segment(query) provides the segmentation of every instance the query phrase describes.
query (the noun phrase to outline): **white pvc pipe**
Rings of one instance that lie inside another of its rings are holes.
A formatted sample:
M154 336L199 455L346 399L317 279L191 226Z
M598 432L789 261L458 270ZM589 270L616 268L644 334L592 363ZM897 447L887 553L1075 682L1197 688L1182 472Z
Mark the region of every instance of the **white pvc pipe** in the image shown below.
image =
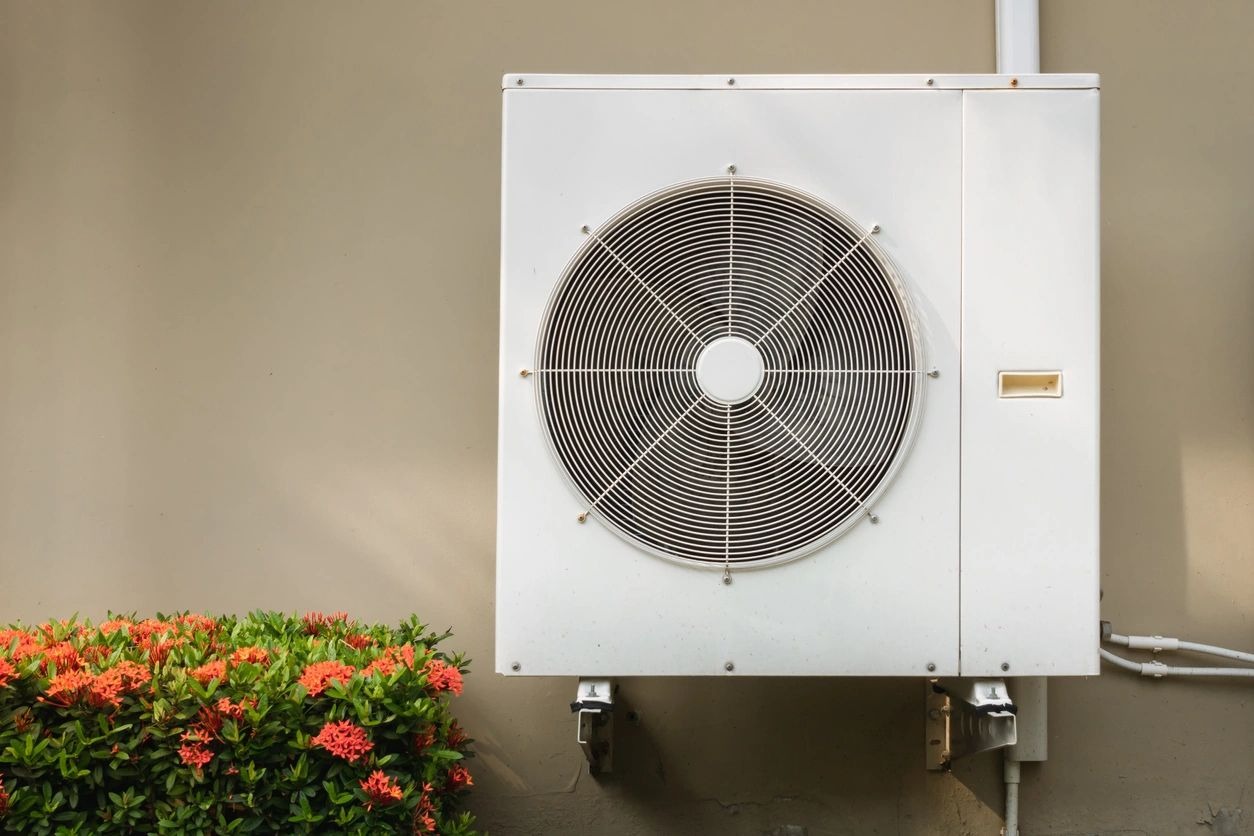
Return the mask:
M1107 639L1110 643L1122 645L1133 649L1150 650L1156 653L1163 651L1186 651L1206 654L1254 664L1254 654L1227 648L1183 640L1172 637L1124 635L1112 633Z
M1144 663L1137 663L1112 653L1099 647L1100 657L1121 668L1138 673L1144 676L1157 678L1177 676L1230 677L1254 678L1254 668L1212 667L1187 667L1169 666L1158 662Z
M1040 73L1039 0L996 0L995 16L997 59L997 73L1011 75Z
M1009 749L1004 749L1003 754L1003 773L1005 788L1005 836L1019 836L1019 791L1021 768L1019 762L1012 759Z

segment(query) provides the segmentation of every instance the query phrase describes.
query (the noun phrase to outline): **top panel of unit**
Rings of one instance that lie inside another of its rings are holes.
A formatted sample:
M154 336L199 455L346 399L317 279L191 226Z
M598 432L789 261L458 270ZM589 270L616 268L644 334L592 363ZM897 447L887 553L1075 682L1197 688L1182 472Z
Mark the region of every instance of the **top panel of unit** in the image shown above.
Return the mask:
M1098 74L1036 74L1020 75L998 74L938 75L913 74L909 75L577 75L511 73L503 76L502 89L580 89L597 90L630 89L684 90L745 89L768 90L803 90L826 89L840 90L997 89L1095 89L1101 85Z

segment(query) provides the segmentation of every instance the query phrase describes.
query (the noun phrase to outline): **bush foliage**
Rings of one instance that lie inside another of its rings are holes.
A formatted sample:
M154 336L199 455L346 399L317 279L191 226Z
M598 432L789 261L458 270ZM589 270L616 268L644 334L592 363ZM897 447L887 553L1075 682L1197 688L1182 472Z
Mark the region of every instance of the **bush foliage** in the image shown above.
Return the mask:
M473 833L470 815L456 810L472 779L464 764L469 741L449 712L449 697L462 693L463 658L436 650L443 639L412 618L396 627L357 625L344 614L292 616L258 612L242 618L186 614L142 620L117 616L97 626L74 621L0 630L0 830L34 834L139 833Z

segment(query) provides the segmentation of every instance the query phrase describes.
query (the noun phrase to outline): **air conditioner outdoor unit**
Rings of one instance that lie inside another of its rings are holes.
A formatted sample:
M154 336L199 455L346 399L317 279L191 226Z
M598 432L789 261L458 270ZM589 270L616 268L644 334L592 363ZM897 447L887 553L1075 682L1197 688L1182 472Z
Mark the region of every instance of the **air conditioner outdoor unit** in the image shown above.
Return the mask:
M1096 76L508 76L504 80L502 276L496 667L503 674L606 676L655 675L1077 675L1098 673L1098 82Z

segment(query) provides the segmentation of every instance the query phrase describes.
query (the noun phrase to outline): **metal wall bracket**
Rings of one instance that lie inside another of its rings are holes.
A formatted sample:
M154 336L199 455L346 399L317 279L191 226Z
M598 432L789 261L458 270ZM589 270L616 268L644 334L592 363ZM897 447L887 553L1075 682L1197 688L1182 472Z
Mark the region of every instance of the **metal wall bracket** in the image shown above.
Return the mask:
M954 760L975 753L1014 745L1017 741L1016 706L1010 701L1004 680L982 679L955 679L942 682L938 680L927 682L926 763L928 770L949 770Z
M576 739L588 761L590 774L594 775L612 772L613 739L613 681L606 679L579 679L576 700L571 703L571 711L577 715L577 732Z

